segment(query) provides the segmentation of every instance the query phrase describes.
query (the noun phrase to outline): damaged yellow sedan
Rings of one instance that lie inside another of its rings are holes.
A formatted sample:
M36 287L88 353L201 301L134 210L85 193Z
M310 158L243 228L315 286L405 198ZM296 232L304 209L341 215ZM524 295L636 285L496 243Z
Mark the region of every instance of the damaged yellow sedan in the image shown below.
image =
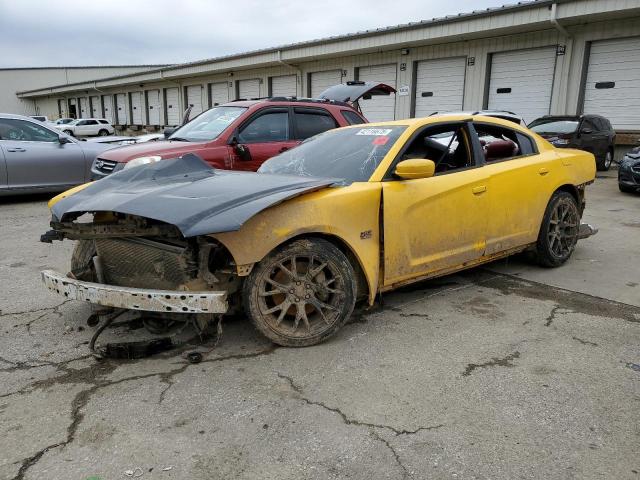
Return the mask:
M68 275L46 270L42 273L45 284L60 295L114 308L180 315L217 315L243 310L260 332L277 344L289 346L315 345L334 334L348 319L359 299L372 304L377 294L408 283L448 274L526 250L534 251L539 263L547 268L562 265L571 255L578 240L594 233L595 229L580 222L585 203L585 186L595 179L594 155L581 151L556 148L526 128L504 120L482 116L446 115L347 127L322 133L264 163L258 173L215 170L193 155L128 169L51 200L52 230L43 235L43 241L78 239Z

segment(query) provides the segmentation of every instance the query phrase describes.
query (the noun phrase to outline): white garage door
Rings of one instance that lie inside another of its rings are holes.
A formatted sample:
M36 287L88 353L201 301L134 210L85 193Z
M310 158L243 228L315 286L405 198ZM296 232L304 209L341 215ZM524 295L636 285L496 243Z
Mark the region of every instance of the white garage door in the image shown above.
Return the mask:
M523 117L527 123L541 116L549 114L556 58L556 46L497 53L492 55L489 89L488 108L491 109L511 111Z
M371 99L360 99L359 104L365 117L371 122L393 120L395 119L395 93L388 96L372 96ZM397 64L389 64L385 65L381 65L358 68L358 80L363 81L374 81L387 84L396 88Z
M109 122L113 124L114 120L113 97L110 95L103 95L102 99L104 110L104 116Z
M84 97L83 97L79 99L80 112L79 113L78 118L89 118L90 114L88 106L88 99Z
M115 98L116 100L116 121L118 125L127 125L129 122L129 109L126 94L122 93L120 94L116 94Z
M592 42L584 95L584 112L598 114L607 117L616 129L627 129L636 130L640 128L640 38Z
M296 75L286 75L284 76L277 76L271 78L271 97L282 97L297 96L297 86Z
M179 88L166 88L165 91L165 109L166 121L167 125L172 126L176 126L180 124L181 114L179 106Z
M238 83L238 98L243 99L260 98L260 84L258 79L248 79L246 80L240 80Z
M147 105L148 125L161 125L160 104L160 90L148 90L147 93Z
M95 118L99 118L102 117L101 109L100 104L100 97L98 96L92 96L91 98L90 96L91 108L91 116Z
M193 118L199 114L203 111L202 86L200 85L187 86L187 106L192 106L192 108L189 117Z
M311 73L311 98L318 98L322 92L331 86L342 83L342 70L330 70L332 71L315 72Z
M466 58L461 57L421 61L417 63L415 91L415 118L425 117L435 112L460 111L463 106Z
M143 125L142 112L142 92L131 92L130 95L131 100L132 122L133 125Z
M222 82L218 83L214 83L210 84L210 93L209 91L212 106L220 105L229 102L229 90L227 82Z
M68 116L67 100L65 99L59 99L58 102L58 113L61 119Z

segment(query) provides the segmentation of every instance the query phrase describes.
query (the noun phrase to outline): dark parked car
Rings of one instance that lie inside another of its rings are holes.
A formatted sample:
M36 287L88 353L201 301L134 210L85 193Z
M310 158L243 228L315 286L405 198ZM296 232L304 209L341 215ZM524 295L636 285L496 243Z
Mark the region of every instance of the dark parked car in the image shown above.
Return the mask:
M635 192L640 192L640 147L636 147L625 155L623 159L620 162L618 172L618 182L620 191L628 193Z
M601 171L609 170L613 157L615 138L615 132L608 119L598 115L587 114L579 116L546 116L536 119L528 125L530 129L546 139L556 147L573 148L590 152L595 156L597 169Z
M92 179L98 179L121 169L181 156L190 153L196 154L215 168L236 170L255 171L268 159L294 147L307 138L334 128L367 122L357 108L357 100L366 95L388 95L396 91L392 87L376 82L349 82L328 88L318 99L299 99L292 97L278 97L263 99L234 101L214 107L202 113L178 129L166 129L167 141L148 142L115 149L96 158L92 168Z

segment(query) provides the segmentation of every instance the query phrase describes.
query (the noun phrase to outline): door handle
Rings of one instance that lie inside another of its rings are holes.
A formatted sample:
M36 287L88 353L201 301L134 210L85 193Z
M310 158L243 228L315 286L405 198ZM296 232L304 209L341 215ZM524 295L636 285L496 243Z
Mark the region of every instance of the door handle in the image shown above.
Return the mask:
M10 152L25 152L26 150L25 148L17 147L15 148L7 148L7 151Z
M547 168L543 167L538 170L539 175L544 176L548 174L549 172L549 170Z
M478 195L483 193L486 192L486 186L482 185L474 187L472 189L473 194Z

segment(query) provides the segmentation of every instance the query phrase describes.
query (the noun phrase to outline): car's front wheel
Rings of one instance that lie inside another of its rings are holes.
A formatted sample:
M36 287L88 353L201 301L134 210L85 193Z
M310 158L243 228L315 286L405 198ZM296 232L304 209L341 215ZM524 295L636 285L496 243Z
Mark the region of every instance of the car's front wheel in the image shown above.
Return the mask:
M73 131L71 130L64 130L64 133L70 136L73 136Z
M334 244L322 239L301 239L277 249L255 265L250 275L246 278L243 289L244 309L257 329L276 344L295 347L314 345L323 341L336 333L353 312L356 296L356 283L354 270L347 257Z
M547 206L543 219L536 246L537 259L539 264L546 267L556 267L565 263L570 257L577 243L580 221L580 214L576 200L570 193L563 191L557 191L553 195Z
M104 129L100 129L102 130L99 130L98 135L101 136L105 136L109 135L109 134L108 130Z

